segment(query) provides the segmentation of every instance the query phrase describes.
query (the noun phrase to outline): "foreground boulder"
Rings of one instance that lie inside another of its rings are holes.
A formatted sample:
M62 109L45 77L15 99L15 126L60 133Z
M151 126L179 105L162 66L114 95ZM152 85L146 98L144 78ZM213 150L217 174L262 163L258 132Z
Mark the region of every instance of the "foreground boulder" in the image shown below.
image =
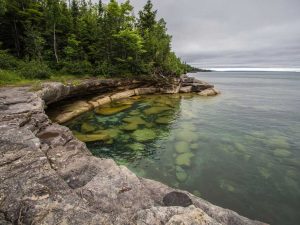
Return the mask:
M44 111L45 103L64 98L48 86L37 94L29 91L28 88L0 88L0 224L8 225L17 224L106 224L127 225L140 224L231 224L251 225L263 223L245 218L230 210L216 206L187 192L173 189L158 182L138 177L124 166L118 166L112 159L103 159L92 156L85 144L74 137L68 128L51 122ZM67 98L67 92L60 92ZM72 95L77 93L72 90ZM174 195L175 200L171 201Z

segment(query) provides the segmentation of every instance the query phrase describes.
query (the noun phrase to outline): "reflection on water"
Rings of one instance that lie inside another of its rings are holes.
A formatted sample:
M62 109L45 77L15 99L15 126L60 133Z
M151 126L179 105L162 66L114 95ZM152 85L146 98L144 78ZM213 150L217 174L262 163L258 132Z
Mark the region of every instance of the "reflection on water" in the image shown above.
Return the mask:
M300 125L300 95L297 90L300 84L300 78L295 75L273 74L209 73L198 77L214 83L224 92L221 96L213 98L205 98L195 95L158 95L130 98L110 104L83 115L67 124L78 138L86 142L88 147L94 155L102 157L112 157L119 163L125 165L137 174L141 176L157 180L174 187L187 190L215 204L235 210L245 216L274 224L299 224L300 218ZM292 75L291 79L285 78Z

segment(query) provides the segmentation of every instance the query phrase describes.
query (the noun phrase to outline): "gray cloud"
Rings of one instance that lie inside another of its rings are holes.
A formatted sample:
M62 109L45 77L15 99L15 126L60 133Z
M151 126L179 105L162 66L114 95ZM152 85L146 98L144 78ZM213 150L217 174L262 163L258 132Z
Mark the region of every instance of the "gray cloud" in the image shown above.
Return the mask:
M153 0L153 4L158 10L158 15L164 18L167 22L169 32L173 37L173 49L184 61L204 67L243 67L247 66L252 67L300 67L300 0ZM145 4L146 0L131 0L136 12Z

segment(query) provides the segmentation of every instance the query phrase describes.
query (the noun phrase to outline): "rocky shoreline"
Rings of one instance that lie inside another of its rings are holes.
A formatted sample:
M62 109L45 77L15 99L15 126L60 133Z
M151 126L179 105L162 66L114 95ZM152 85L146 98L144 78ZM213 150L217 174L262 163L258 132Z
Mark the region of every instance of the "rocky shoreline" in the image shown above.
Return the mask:
M213 86L193 79L183 77L178 83L167 88L155 87L146 83L137 81L99 80L91 80L75 86L56 83L49 83L44 85L43 89L37 92L30 92L28 87L0 88L0 224L6 225L17 224L130 224L228 224L265 224L260 222L251 220L239 215L233 211L216 206L187 192L173 189L158 182L138 177L123 166L118 166L112 159L102 159L92 156L86 145L75 138L69 129L51 121L44 111L46 105L71 97L78 97L89 93L98 96L90 99L87 107L70 117L77 116L85 110L89 110L102 104L105 98L112 100L125 97L133 91L133 95L152 93L175 93L189 90L199 92L200 95L212 95L217 93ZM110 92L114 93L106 96Z
M53 122L62 124L86 112L105 104L124 98L135 96L151 94L166 94L189 93L196 93L201 96L214 96L221 93L212 85L196 79L192 77L183 76L179 79L174 79L168 85L161 87L157 84L149 83L145 81L129 80L89 80L77 86L69 85L64 85L60 83L45 83L43 90L39 91L38 94L44 100L46 104L50 104L54 102L57 102L66 98L77 97L77 99L74 99L66 104L61 104L55 109L59 108L59 110L49 111L49 115ZM86 93L91 93L86 97L80 99L80 96L88 94Z

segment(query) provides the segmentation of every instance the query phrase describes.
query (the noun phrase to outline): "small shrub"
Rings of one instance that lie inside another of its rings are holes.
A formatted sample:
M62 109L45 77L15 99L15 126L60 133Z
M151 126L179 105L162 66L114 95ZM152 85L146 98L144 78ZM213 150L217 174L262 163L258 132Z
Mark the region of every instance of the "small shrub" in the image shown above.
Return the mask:
M85 60L86 61L81 61L71 62L67 61L63 62L63 67L61 71L63 73L77 75L82 75L91 74L92 72L92 66L90 62Z
M20 67L19 72L24 78L31 79L46 79L50 78L51 74L51 71L48 66L44 63L37 61L33 61L35 60L23 63L22 64Z
M7 51L1 50L0 51L0 69L6 70L10 70L17 69L17 68L19 65L19 60L13 56L7 53Z
M1 70L0 68L0 85L15 83L22 80L22 77L21 79L20 75L13 71L5 70Z

